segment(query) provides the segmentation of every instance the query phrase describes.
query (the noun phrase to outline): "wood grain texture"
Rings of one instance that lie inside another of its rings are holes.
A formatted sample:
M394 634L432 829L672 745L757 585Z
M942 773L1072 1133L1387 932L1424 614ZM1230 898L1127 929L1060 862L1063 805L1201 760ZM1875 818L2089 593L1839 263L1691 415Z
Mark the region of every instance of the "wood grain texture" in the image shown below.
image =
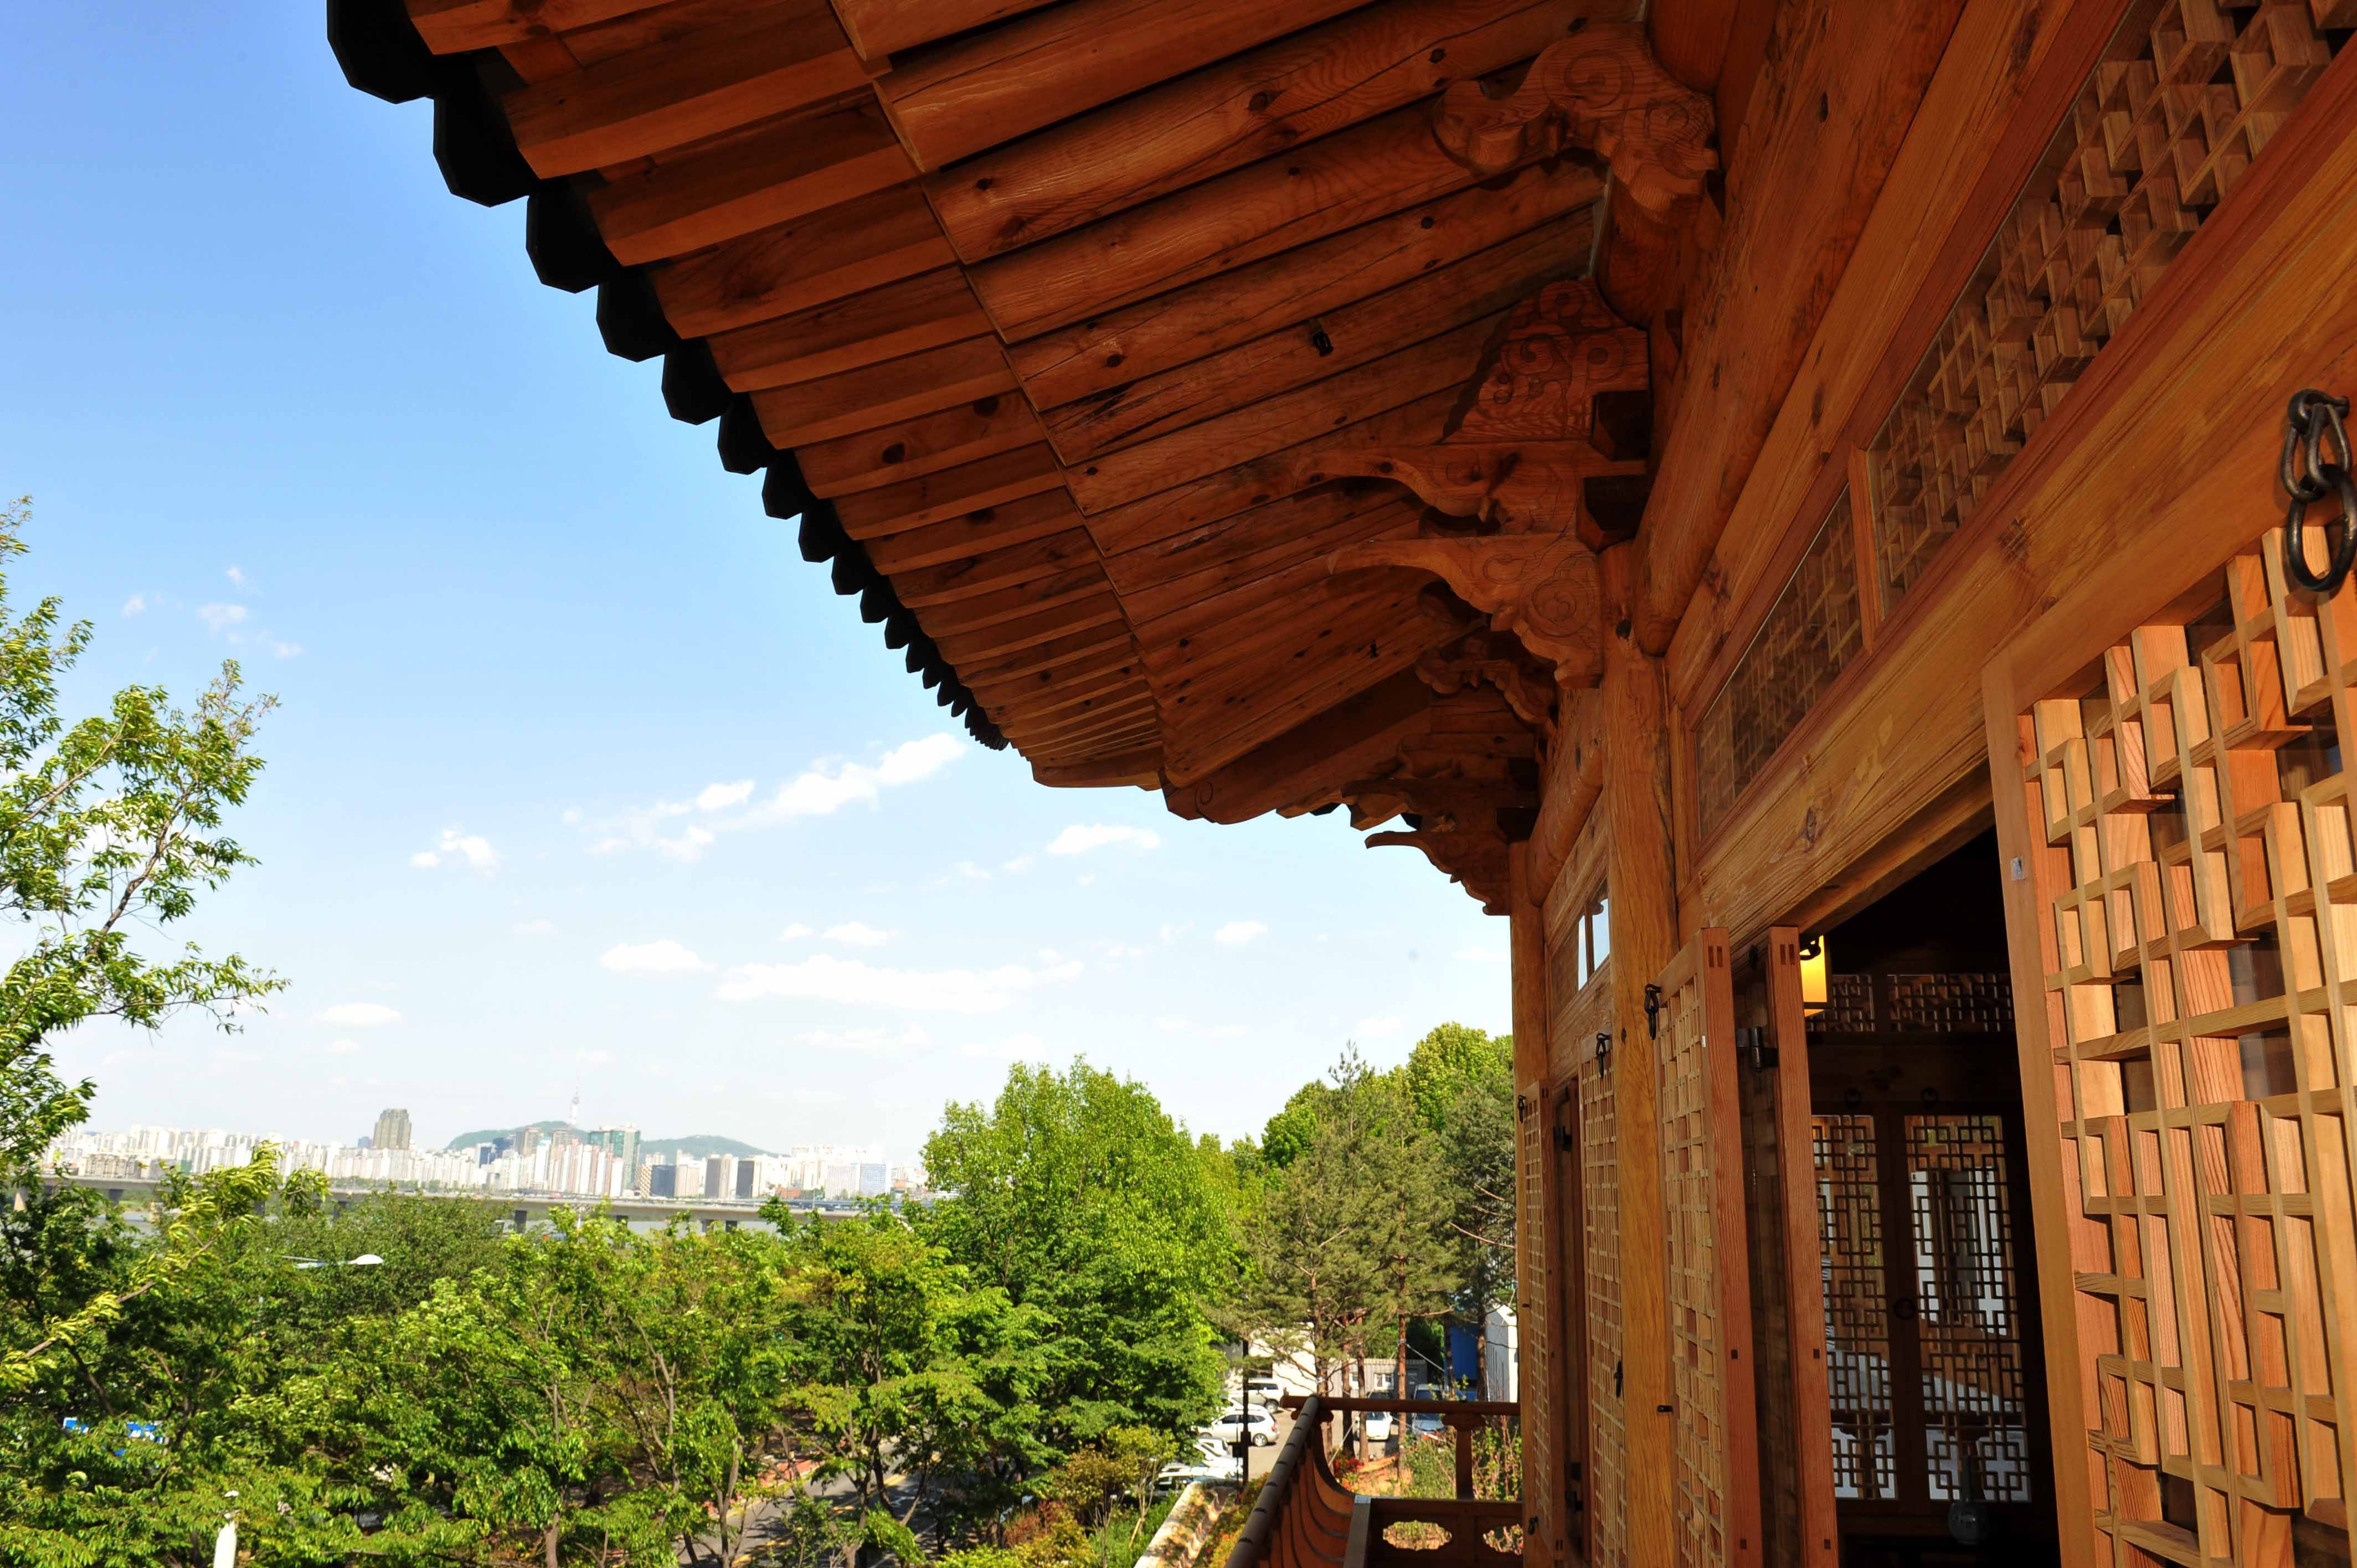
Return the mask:
M894 425L805 446L798 455L805 480L815 494L830 497L910 479L1040 441L1042 432L1028 403L1016 394L996 394Z
M873 61L920 45L1038 9L1050 0L836 0L835 9L855 48L864 59Z
M809 381L983 337L990 328L958 267L952 265L708 338L707 342L716 364L734 391L753 391ZM990 353L1005 363L993 342Z
M1674 385L1657 391L1655 424L1682 455L1659 476L1641 530L1642 589L1633 608L1644 648L1664 651L1765 442L1955 27L1964 0L1892 6L1798 0L1783 7L1745 134L1741 185L1729 187L1727 226L1716 263L1698 280L1684 311L1684 352Z
M1592 249L1592 207L1603 188L1592 170L1568 164L1525 168L1496 185L1472 188L1409 208L1258 263L1013 344L1008 350L1038 406L1048 409L1138 381L1297 325L1424 275L1556 219L1566 220L1560 242L1566 267Z
M1549 278L1585 270L1588 219L1585 211L1553 220L1461 260L1286 328L1157 374L1146 375L1044 413L1050 440L1070 466L1318 381L1383 356L1400 343L1494 316ZM1027 381L1027 391L1039 403L1039 390Z
M651 269L651 279L670 323L682 336L706 336L836 300L952 263L955 259L915 186L899 185L728 241Z
M865 540L941 522L972 511L1048 492L1063 490L1061 473L1045 442L1038 442L892 484L841 497L836 504L839 520L851 537Z
M757 7L699 32L527 85L505 96L502 105L519 150L539 176L549 177L609 166L712 136L865 85L866 74L824 0L792 0L791 4Z
M1769 1201L1781 1208L1792 1423L1800 1554L1798 1568L1837 1568L1839 1557L1819 1197L1812 1144L1813 1105L1807 1031L1799 956L1802 931L1787 925L1768 931L1770 1035L1775 1055L1779 1189Z
M753 404L764 433L774 446L783 448L875 429L980 398L1016 392L1017 384L994 338L979 337L879 363L754 392Z
M896 578L903 572L958 563L1010 546L1060 534L1080 526L1079 513L1060 489L995 505L987 505L947 521L884 534L867 542L870 563ZM916 603L903 593L904 602Z
M463 53L530 39L550 38L644 8L644 0L407 0L407 13L429 49L437 54Z
M961 256L974 262L1046 239L1426 97L1451 81L1483 75L1532 55L1594 8L1579 0L1383 0L1018 140L927 177L926 191Z
M879 111L872 102L780 124L705 151L686 155L593 189L587 197L601 235L617 260L630 265L670 258L831 208L905 182L914 172Z
M1965 9L1859 241L1855 263L1845 269L1819 327L1815 345L1800 368L1714 551L1711 568L1690 600L1670 650L1672 693L1682 706L1714 686L1762 604L1787 532L1813 528L1847 477L1830 473L1827 454L1865 446L1886 415L1917 355L2028 178L2111 33L2118 9L2110 0L2075 0L2061 5L2031 0L1974 0Z
M1224 822L1243 822L1315 793L1323 782L1336 788L1347 779L1361 776L1394 757L1403 744L1428 729L1435 694L1411 671L1403 670L1227 765L1189 781L1171 780L1165 800L1178 816Z
M1071 0L1050 10L1023 16L935 50L885 78L878 86L910 150L931 170L1219 59L1226 55L1349 9L1356 0L1292 0L1281 6L1248 0Z
M1256 162L1089 225L974 266L974 285L1005 337L1019 340L1212 275L1222 274L1474 184L1475 177L1435 142L1422 105L1410 105L1284 154Z
M1426 396L1461 386L1476 367L1488 340L1504 317L1501 311L1297 390L1280 394L1071 468L1070 480L1076 501L1092 514L1296 446Z

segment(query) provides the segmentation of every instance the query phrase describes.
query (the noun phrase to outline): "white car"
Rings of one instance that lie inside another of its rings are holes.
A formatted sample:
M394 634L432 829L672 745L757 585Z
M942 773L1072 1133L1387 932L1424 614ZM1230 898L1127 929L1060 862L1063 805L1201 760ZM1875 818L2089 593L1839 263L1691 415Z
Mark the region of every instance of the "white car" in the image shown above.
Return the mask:
M1206 1436L1231 1445L1248 1433L1253 1446L1272 1445L1278 1440L1275 1419L1265 1411L1255 1407L1247 1417L1242 1410L1232 1409L1224 1412L1204 1429Z
M1365 1441L1372 1444L1388 1443L1395 1436L1396 1423L1394 1412L1386 1411L1366 1412L1363 1418L1363 1433Z
M1254 1404L1275 1407L1286 1391L1274 1377L1255 1376L1246 1380L1244 1386Z

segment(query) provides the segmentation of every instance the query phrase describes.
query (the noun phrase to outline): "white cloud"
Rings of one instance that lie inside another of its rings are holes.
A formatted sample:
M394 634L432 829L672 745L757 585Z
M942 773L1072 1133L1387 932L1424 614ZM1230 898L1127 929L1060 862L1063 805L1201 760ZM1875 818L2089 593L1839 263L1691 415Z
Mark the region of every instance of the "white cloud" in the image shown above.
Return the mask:
M270 650L274 656L282 659L296 657L305 652L303 647L299 644L280 640L274 638L268 639Z
M149 606L147 596L144 593L134 593L124 604L121 613L124 618L135 617L143 613Z
M958 874L969 880L979 881L989 881L992 875L969 860L963 860L957 863L955 869Z
M247 607L240 604L209 603L199 607L197 613L210 630L219 633L245 621L249 613Z
M1220 944L1232 946L1246 944L1265 934L1268 929L1265 924L1253 920L1236 920L1224 925L1214 933L1214 940Z
M640 944L619 943L600 955L599 965L611 972L630 974L677 974L707 971L713 966L675 940L664 939Z
M812 927L800 922L795 922L791 924L781 931L779 940L785 942L791 942L807 938L814 934Z
M802 1043L817 1049L832 1052L870 1052L890 1048L924 1047L931 1043L931 1036L921 1026L911 1024L904 1029L894 1031L882 1026L861 1026L840 1030L809 1030L799 1036Z
M1039 970L1011 964L986 971L963 970L921 971L878 968L861 961L821 953L793 964L743 964L731 969L716 993L724 1001L749 1001L772 997L831 1002L856 1006L977 1014L1002 1010L1035 988L1076 978L1082 967L1074 962Z
M830 926L823 934L826 940L848 945L872 947L884 945L891 940L895 933L876 929L856 920Z
M1162 843L1159 835L1149 830L1128 826L1103 824L1074 824L1065 828L1047 847L1047 853L1056 855L1081 854L1114 844L1127 844L1140 850L1153 850Z
M756 789L752 779L710 783L689 800L665 801L598 823L590 853L604 854L632 848L653 849L681 860L694 860L723 832L774 825L795 818L829 814L854 801L877 802L883 789L931 777L967 748L947 733L897 746L873 765L824 759L779 787L773 796L743 811ZM668 836L662 829L666 821L701 811L708 820ZM567 822L578 822L578 812L567 812Z
M727 783L716 783L706 786L695 798L694 802L698 809L707 811L716 811L741 804L751 797L755 782L748 779Z
M1141 947L1125 945L1114 942L1099 943L1100 950L1109 963L1138 960L1146 957L1146 950Z
M560 821L568 825L575 825L582 821L583 814L578 808L568 808L561 813Z
M458 827L446 828L435 848L415 853L410 858L410 864L418 869L430 870L446 864L462 865L479 875L489 875L497 871L500 857L489 841L479 835L466 834Z
M319 1022L344 1027L378 1027L400 1023L402 1015L398 1011L383 1004L361 1002L335 1004L322 1010L317 1016Z
M356 1054L361 1047L358 1042L348 1038L339 1038L329 1043L327 1048L330 1053L343 1055Z
M583 1049L574 1052L574 1060L579 1063L589 1065L601 1065L608 1063L613 1059L611 1051L604 1049Z
M1159 940L1166 945L1174 943L1178 938L1190 932L1194 927L1192 921L1184 923L1165 923L1159 929Z
M979 1058L1006 1061L1038 1059L1045 1057L1045 1043L1037 1034L1022 1033L996 1042L970 1042L962 1047L964 1055Z
M845 1101L846 1096L838 1091L796 1087L787 1091L786 1098L795 1105L808 1107L839 1104Z
M1155 1019L1156 1027L1166 1032L1176 1033L1187 1032L1196 1027L1191 1020L1183 1016L1161 1015Z
M1035 857L1028 854L1023 854L1004 862L1001 868L1006 873L1011 875L1021 875L1030 870L1036 863Z
M1096 880L1096 875L1092 872L1075 876L1075 886L1085 886L1092 885Z
M1459 949L1455 956L1462 961L1480 963L1496 963L1505 961L1508 956L1504 949L1477 944Z
M554 935L557 929L553 921L544 918L517 922L512 929L513 935L524 937L538 937Z
M1353 1040L1378 1042L1396 1036L1401 1030L1401 1022L1396 1016L1381 1015L1361 1018L1353 1027L1352 1034Z
M247 576L239 566L233 564L226 569L224 575L231 583L242 586L246 585L248 581Z

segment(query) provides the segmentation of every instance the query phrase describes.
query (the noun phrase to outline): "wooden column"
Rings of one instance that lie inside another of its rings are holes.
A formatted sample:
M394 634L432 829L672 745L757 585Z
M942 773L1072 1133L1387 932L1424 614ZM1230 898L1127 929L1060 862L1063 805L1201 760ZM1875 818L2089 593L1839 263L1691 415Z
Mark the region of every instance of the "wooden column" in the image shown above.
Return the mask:
M1609 628L1604 652L1605 781L1599 809L1607 813L1610 950L1615 1025L1613 1060L1620 1184L1621 1283L1623 1305L1622 1393L1626 1413L1626 1539L1629 1568L1666 1568L1671 1541L1672 1423L1664 1410L1671 1401L1663 1232L1644 1218L1663 1212L1655 1056L1645 1028L1645 987L1677 953L1677 880L1674 856L1670 757L1663 671L1635 641L1630 606L1632 552L1621 544L1600 558Z
M1561 1368L1566 1364L1556 1339L1555 1260L1551 1240L1556 1230L1557 1184L1550 1179L1553 1165L1552 1127L1546 1087L1550 1061L1546 945L1542 888L1532 887L1528 845L1517 843L1510 850L1510 929L1514 1081L1518 1096L1516 1269L1523 1446L1521 1489L1526 1521L1524 1561L1532 1568L1554 1568L1561 1560L1564 1508L1556 1414L1562 1404Z

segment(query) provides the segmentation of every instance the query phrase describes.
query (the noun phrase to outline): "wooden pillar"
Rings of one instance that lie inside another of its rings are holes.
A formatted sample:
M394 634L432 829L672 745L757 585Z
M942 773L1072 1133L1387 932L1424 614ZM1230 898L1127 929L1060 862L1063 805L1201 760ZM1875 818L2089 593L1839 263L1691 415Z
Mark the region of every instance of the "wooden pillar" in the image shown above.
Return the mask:
M1519 843L1510 849L1510 943L1513 1039L1513 1079L1518 1097L1516 1271L1523 1441L1521 1488L1526 1523L1523 1559L1529 1568L1554 1568L1560 1561L1565 1530L1558 1412L1563 1405L1562 1369L1567 1363L1557 1339L1556 1260L1553 1239L1559 1228L1546 1081L1551 1063L1546 940L1543 908L1545 889L1533 887L1529 846Z
M1630 611L1631 550L1620 544L1601 558L1608 619L1603 680L1605 781L1599 809L1607 813L1617 1140L1623 1312L1622 1387L1626 1423L1626 1540L1629 1568L1666 1568L1672 1536L1673 1434L1663 1229L1643 1219L1663 1212L1655 1054L1646 1028L1645 987L1677 953L1678 934L1669 737L1663 668L1636 642Z

